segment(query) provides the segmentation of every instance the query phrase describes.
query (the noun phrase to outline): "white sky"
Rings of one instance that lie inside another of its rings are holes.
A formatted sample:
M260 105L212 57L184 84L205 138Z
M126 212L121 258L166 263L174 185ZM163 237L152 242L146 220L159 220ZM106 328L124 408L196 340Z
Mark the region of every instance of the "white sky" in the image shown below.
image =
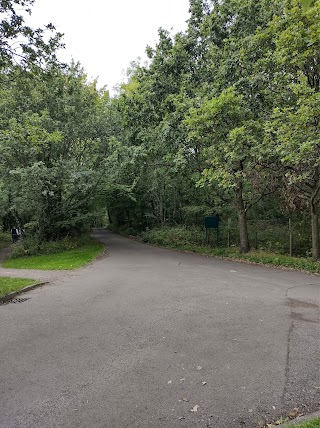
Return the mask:
M173 33L185 30L188 17L189 0L93 0L89 1L73 0L36 0L32 10L32 16L27 21L34 27L40 27L50 22L54 24L57 30L65 34L64 39L67 48L60 56L62 61L70 62L71 58L81 63L90 78L99 77L99 87L106 85L110 91L115 85L123 80L122 72L129 66L130 62L140 56L143 63L146 59L144 52L147 45L154 46L157 40L157 33L159 26L169 30L173 29Z

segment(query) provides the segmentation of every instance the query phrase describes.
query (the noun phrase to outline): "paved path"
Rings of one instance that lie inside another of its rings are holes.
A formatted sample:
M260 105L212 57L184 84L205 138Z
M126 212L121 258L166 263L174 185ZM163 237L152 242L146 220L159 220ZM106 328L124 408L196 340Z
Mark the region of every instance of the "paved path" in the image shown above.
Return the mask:
M95 234L107 245L109 256L90 265L73 276L55 280L49 285L25 294L26 302L0 306L0 428L177 428L213 427L218 428L257 427L260 420L271 420L296 407L314 412L319 406L320 381L319 374L319 301L320 277L187 254L152 247L96 229Z

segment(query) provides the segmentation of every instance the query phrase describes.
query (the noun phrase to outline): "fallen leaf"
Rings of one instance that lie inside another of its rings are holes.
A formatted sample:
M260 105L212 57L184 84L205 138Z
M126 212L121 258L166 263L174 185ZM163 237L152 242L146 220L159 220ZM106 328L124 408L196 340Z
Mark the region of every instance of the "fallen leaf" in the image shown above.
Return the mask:
M197 412L199 407L201 407L199 405L195 405L191 410L191 412Z
M207 383L208 382L204 381L203 380L202 385L206 385Z
M184 417L179 417L179 420L184 420L186 418Z
M299 416L302 416L302 414L300 413L298 408L294 408L294 409L288 412L287 416L291 419L293 419Z
M166 383L171 384L172 382L172 380L170 380Z

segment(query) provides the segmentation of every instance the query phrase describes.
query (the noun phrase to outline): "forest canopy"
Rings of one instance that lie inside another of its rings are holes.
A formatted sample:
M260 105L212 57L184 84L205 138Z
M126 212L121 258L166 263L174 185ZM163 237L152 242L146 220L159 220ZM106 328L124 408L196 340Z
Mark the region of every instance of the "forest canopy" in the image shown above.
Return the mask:
M205 215L216 213L227 224L236 224L235 242L243 252L248 252L252 243L251 222L294 219L304 224L308 250L315 260L319 258L320 158L319 124L320 110L320 1L278 0L191 0L187 31L174 34L159 28L157 46L145 48L149 58L148 65L132 64L128 79L111 98L107 90L98 90L95 81L90 82L80 64L61 65L56 59L56 50L62 46L61 36L51 24L45 28L53 33L51 38L44 38L42 29L29 29L15 11L17 5L30 9L33 0L1 1L1 12L6 16L0 27L0 217L5 231L16 224L37 240L53 240L78 233L105 217L115 227L126 227L136 231L176 226L201 227ZM12 50L12 43L20 32L26 39L17 52Z

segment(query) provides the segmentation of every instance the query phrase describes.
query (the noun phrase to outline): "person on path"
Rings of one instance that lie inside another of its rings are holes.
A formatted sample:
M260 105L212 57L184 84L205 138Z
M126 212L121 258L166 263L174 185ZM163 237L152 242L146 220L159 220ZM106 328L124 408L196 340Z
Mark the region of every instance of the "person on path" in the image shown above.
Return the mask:
M16 243L19 237L19 229L15 227L14 226L11 230L12 242L15 243Z

